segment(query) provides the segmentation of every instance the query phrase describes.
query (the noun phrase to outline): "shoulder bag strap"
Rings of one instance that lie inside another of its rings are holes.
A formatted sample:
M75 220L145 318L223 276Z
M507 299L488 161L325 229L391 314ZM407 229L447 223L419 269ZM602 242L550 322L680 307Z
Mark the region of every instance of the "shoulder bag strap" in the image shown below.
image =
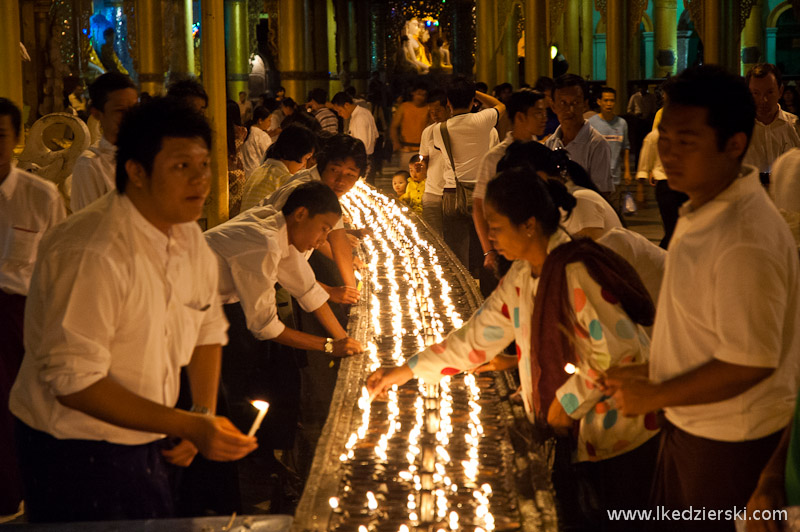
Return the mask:
M451 144L449 134L447 127L447 122L446 120L440 124L440 131L444 144L445 150L447 153L453 170L453 174L456 182L458 185L458 179L456 173L456 169L452 153Z

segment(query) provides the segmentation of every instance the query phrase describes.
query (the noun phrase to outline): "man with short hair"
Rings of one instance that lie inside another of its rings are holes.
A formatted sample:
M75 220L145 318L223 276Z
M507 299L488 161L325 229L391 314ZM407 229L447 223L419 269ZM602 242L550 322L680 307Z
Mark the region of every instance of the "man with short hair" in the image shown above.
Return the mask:
M760 63L749 69L745 79L756 104L756 120L752 138L743 163L755 166L761 175L762 183L768 184L772 165L779 156L793 148L800 147L800 123L798 117L781 109L779 102L784 88L780 71L776 66L768 63Z
M41 244L26 306L25 357L11 393L10 410L17 418L17 441L26 492L26 514L30 520L51 522L156 518L172 516L173 508L167 463L188 466L198 451L211 460L238 460L257 447L255 438L243 435L225 418L215 416L222 344L226 342L227 323L219 306L217 264L196 223L210 189L210 127L202 115L171 99L158 98L131 110L119 128L116 189L47 233ZM180 367L186 365L194 403L191 412L173 408L178 396ZM163 436L182 438L171 450Z
M588 119L589 125L599 132L609 145L611 156L611 174L614 190L609 199L616 212L621 215L622 211L621 200L621 190L620 186L624 180L625 185L629 185L632 181L629 161L630 153L630 143L628 135L628 124L623 118L615 114L616 90L611 87L603 86L600 92L600 98L596 99L601 112Z
M488 227L484 217L483 202L488 182L497 174L497 164L503 157L509 145L516 141L528 142L543 134L547 119L547 107L544 93L529 89L522 89L510 95L506 109L512 128L503 141L489 150L483 158L478 167L476 185L473 194L473 221L480 241L484 259L483 263L484 267L494 270L497 262L497 253L493 248L488 237Z
M392 139L394 152L399 152L398 164L399 168L405 168L413 155L420 152L421 139L423 130L430 124L429 111L427 99L428 95L427 85L421 79L414 83L411 92L411 100L402 102L393 115L390 127L390 138Z
M204 113L208 106L208 96L202 84L197 80L192 78L176 81L170 84L167 91L167 96L183 101L199 112Z
M374 169L373 154L378 136L378 132L374 117L370 111L363 107L356 104L352 96L345 92L340 92L335 95L331 101L332 107L345 121L349 120L347 134L362 141L366 150L368 161L368 166L365 175L367 182L374 183Z
M78 211L115 188L116 154L116 144L119 127L126 112L137 103L138 93L133 81L126 75L116 72L109 72L98 77L89 87L91 115L97 119L102 127L102 137L98 143L88 148L77 160L73 169L71 190L70 207L73 212Z
M656 316L649 365L609 370L605 394L613 394L621 414L632 415L664 410L665 416L652 502L668 511L698 508L718 511L744 507L763 468L791 419L796 395L800 349L800 269L796 245L787 226L760 184L755 167L742 166L757 111L745 81L720 67L711 65L687 69L665 85L667 100L659 127L658 151L671 188L688 194L670 244ZM702 530L730 530L730 521L704 521Z
M426 185L422 200L422 217L427 222L440 238L443 238L443 222L442 203L443 191L445 186L444 169L444 163L441 152L433 147L433 130L450 116L450 112L447 106L447 99L445 91L437 88L431 91L428 96L429 115L431 124L424 129L421 136L420 153L423 157L423 161Z
M335 134L339 132L339 123L337 118L333 111L327 107L328 94L323 88L316 88L309 92L307 106L309 111L321 126L322 130Z
M553 92L554 108L559 120L560 125L544 144L550 149L565 148L571 159L581 165L588 173L600 192L609 200L615 189L611 175L611 152L608 144L601 134L590 125L583 117L587 93L585 80L575 74L564 74L555 80Z
M37 256L37 247L45 231L64 220L66 215L62 199L54 184L15 167L12 163L14 149L19 142L22 124L21 112L11 100L0 98L0 471L4 471L0 489L0 516L16 513L22 498L22 484L14 447L13 418L8 410L9 393L20 366L24 354L23 335L23 320L25 303Z

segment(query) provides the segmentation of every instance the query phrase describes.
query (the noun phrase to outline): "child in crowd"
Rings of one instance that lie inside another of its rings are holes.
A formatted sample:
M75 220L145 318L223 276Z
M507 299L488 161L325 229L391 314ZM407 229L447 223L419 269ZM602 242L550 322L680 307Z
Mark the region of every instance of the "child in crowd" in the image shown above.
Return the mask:
M402 170L397 172L393 175L392 182L392 187L395 193L397 199L401 199L406 192L410 176L407 171Z

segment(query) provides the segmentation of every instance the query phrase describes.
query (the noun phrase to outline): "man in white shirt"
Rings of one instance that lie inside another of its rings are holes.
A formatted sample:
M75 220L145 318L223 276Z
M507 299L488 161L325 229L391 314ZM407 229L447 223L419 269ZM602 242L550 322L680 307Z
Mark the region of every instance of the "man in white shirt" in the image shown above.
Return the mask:
M476 184L479 162L497 142L495 128L501 115L505 113L506 106L495 98L475 90L475 84L462 77L455 77L446 90L450 117L431 129L433 149L442 153L444 185L443 194L443 232L445 241L466 268L476 270L481 267L482 259L478 260L480 244L470 215L465 216L455 212L456 180L467 188L467 194L471 196ZM469 112L476 99L484 105L484 109L476 113ZM429 159L431 153L431 147L420 148L420 155ZM445 129L449 138L449 143L444 135Z
M54 184L14 167L12 161L14 148L19 143L21 128L21 112L10 99L0 98L0 470L4 472L4 480L0 485L0 516L16 513L22 498L22 481L17 464L13 428L13 418L8 410L9 393L20 366L24 354L23 337L23 319L25 302L36 259L38 244L46 230L63 221L66 215L62 199Z
M744 507L760 474L791 418L796 395L800 346L800 300L797 295L800 278L797 250L790 231L760 185L755 167L741 166L755 119L755 104L743 80L712 64L686 70L664 87L668 98L659 127L659 154L671 187L688 195L670 245L654 328L649 366L612 371L607 382L623 415L664 410L667 422L663 430L652 503L671 511L692 507L718 511ZM731 521L704 521L702 530L729 530Z
M378 136L378 132L374 117L370 111L363 107L356 104L353 98L345 92L339 92L332 98L331 102L334 110L345 120L349 120L349 124L347 134L360 140L364 143L368 159L368 165L365 175L366 181L370 183L374 183L374 174L373 170L375 165L372 160L375 146Z
M581 77L573 74L565 74L555 80L555 87L553 91L554 109L561 124L544 144L550 149L565 148L571 159L584 167L599 191L609 200L615 189L611 174L611 152L607 142L599 132L592 127L583 117L587 92L585 82Z
M198 451L211 460L238 460L257 447L255 438L242 435L227 419L213 415L217 402L221 346L226 340L227 323L219 306L217 264L196 223L210 188L210 128L203 116L174 100L158 98L129 112L119 129L116 190L50 231L41 243L26 305L25 356L10 398L10 411L18 418L17 437L26 495L26 513L30 521L74 521L170 517L173 511L166 461L186 467ZM172 408L178 396L180 367L186 365L195 405L190 412ZM169 450L164 435L183 439Z
M780 209L797 213L800 213L800 148L796 148L787 152L775 160L771 174L770 190L770 194L776 206Z
M445 91L441 89L432 89L428 95L427 99L431 124L424 129L421 135L420 150L420 155L423 155L423 162L426 185L422 200L423 218L433 229L439 237L443 239L443 227L442 198L445 185L442 152L433 147L433 129L437 127L451 115L447 105L447 99Z
M797 116L782 110L779 103L784 88L780 71L775 65L764 63L756 65L749 70L745 79L756 104L756 120L752 138L743 163L755 166L761 175L762 182L768 185L772 164L777 157L793 148L800 147L800 124Z
M116 72L110 72L100 76L89 87L91 113L99 122L102 127L102 137L98 143L92 146L78 158L73 169L70 208L72 212L76 212L115 188L116 156L116 144L119 127L126 112L137 103L138 93L132 80L126 75Z
M497 262L497 253L493 248L488 238L488 228L483 211L483 203L487 183L497 174L497 164L504 156L508 147L515 141L528 142L544 134L544 130L547 120L547 105L542 93L529 89L522 89L511 95L506 109L512 128L501 143L491 148L480 163L478 169L476 185L473 194L473 219L480 242L484 258L483 264L485 268L495 270Z

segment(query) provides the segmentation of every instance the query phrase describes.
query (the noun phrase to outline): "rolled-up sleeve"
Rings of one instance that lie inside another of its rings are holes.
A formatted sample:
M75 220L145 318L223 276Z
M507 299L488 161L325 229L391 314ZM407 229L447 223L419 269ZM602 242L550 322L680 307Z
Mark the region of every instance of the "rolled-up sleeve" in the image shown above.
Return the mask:
M277 275L277 281L296 299L305 312L312 312L320 308L329 299L329 295L317 282L313 271L304 256L293 248L290 248L288 256L284 257L279 264Z

